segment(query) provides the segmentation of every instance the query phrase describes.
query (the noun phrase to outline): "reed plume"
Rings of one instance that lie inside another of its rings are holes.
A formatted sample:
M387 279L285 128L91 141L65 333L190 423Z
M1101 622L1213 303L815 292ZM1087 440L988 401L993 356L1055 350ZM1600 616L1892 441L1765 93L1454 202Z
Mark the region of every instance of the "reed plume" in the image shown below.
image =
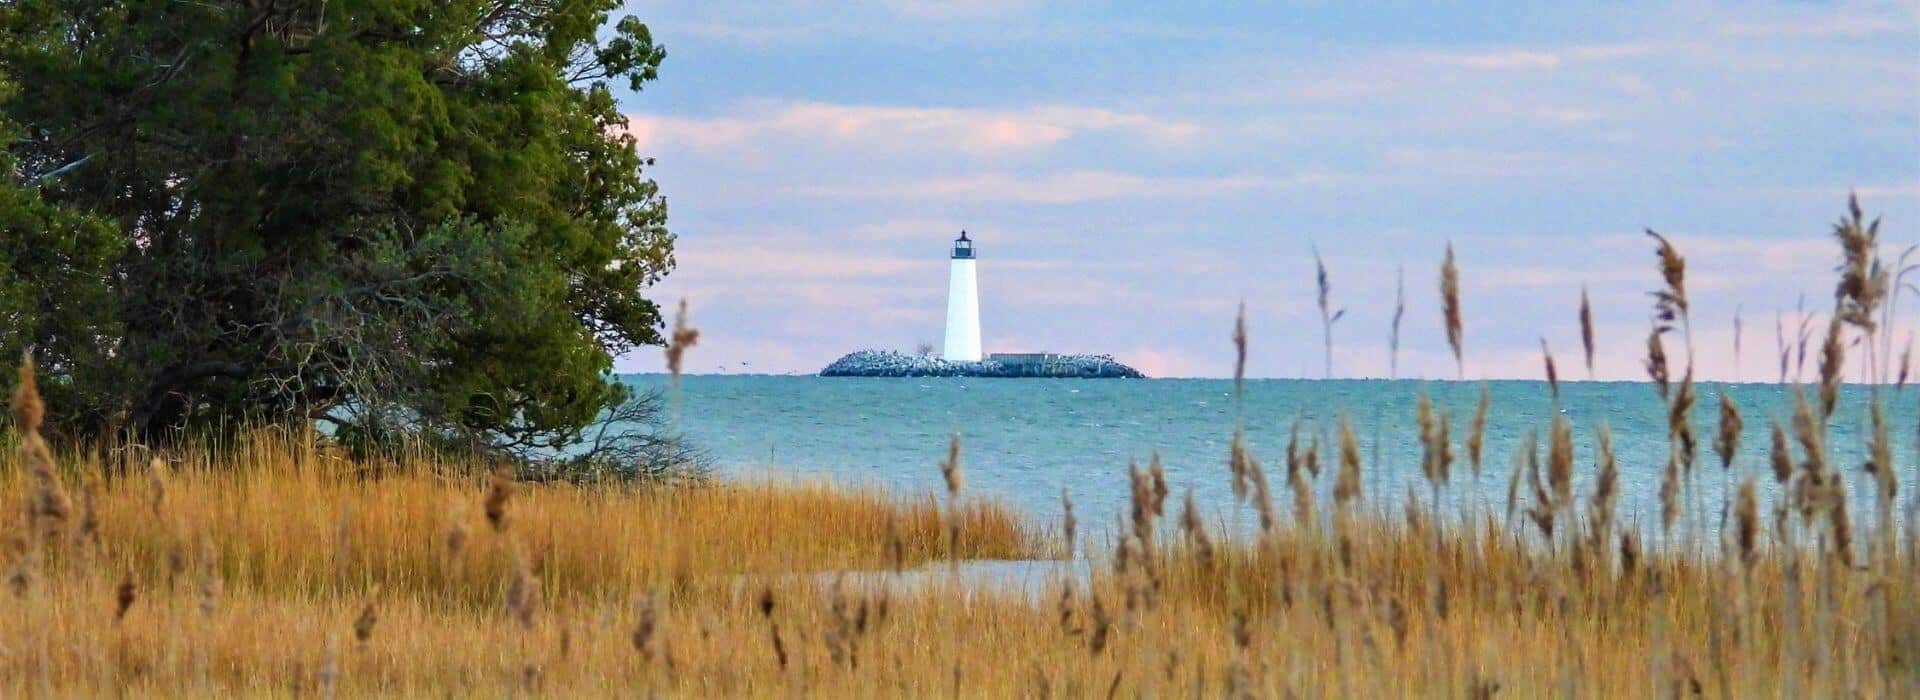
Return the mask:
M1881 401L1876 398L1869 402L1870 432L1867 458L1862 468L1874 478L1876 502L1876 523L1883 538L1889 543L1897 528L1893 515L1893 507L1897 496L1898 482L1888 421Z
M1062 487L1060 497L1063 512L1062 519L1063 537L1066 549L1064 558L1069 561L1073 559L1077 541L1077 526L1078 522L1074 510L1074 504L1066 488Z
M152 458L147 471L148 481L148 501L149 509L156 522L164 521L165 506L167 494L167 468L165 462L158 458Z
M1348 416L1343 410L1340 416L1339 468L1334 489L1335 504L1344 512L1348 511L1362 496L1361 463L1360 452L1355 434Z
M1720 393L1719 424L1715 442L1715 450L1722 462L1723 470L1729 469L1737 452L1743 426L1743 421L1739 409L1731 397L1730 388L1723 387Z
M1203 568L1211 569L1214 561L1214 546L1199 512L1193 491L1190 487L1186 492L1181 515L1181 525L1188 541Z
M1590 380L1594 375L1595 338L1592 311L1586 286L1582 285L1578 316L1580 325L1585 364Z
M1842 567L1852 568L1856 561L1852 545L1853 541L1850 515L1847 507L1846 486L1844 480L1835 478L1828 483L1829 493L1826 513L1833 537L1835 555L1839 558Z
M1799 381L1804 375L1807 352L1813 333L1812 323L1814 319L1812 315L1805 313L1805 297L1801 294L1796 301L1796 314L1799 319L1796 335L1795 382Z
M1464 379L1464 368L1462 348L1463 328L1459 294L1459 277L1453 249L1450 242L1446 246L1440 277L1440 291L1442 303L1443 319L1449 346L1456 360L1457 376Z
M448 561L457 565L469 536L465 521L465 507L463 501L455 500L449 504L447 515L447 523L442 533L443 548Z
M1471 423L1470 430L1465 442L1475 480L1481 475L1485 432L1490 408L1490 390L1484 382L1480 385L1480 396Z
M658 638L660 625L658 607L654 595L642 595L635 598L636 622L630 636L630 642L643 661L650 663L660 654L662 644Z
M1596 476L1595 489L1590 505L1589 520L1591 524L1590 542L1595 550L1604 549L1611 536L1611 531L1619 494L1619 473L1609 425L1603 421L1596 432Z
M1234 433L1229 445L1229 455L1228 464L1230 471L1232 493L1236 503L1244 503L1251 488L1251 478L1249 466L1251 457L1246 447L1243 428L1236 425Z
M508 508L515 489L515 484L507 467L502 466L492 471L489 476L489 488L483 502L484 513L491 527L497 532L504 532L510 525Z
M1742 306L1736 305L1733 321L1733 336L1732 340L1733 350L1733 361L1735 380L1739 381L1740 362L1743 326L1742 321Z
M1331 378L1332 372L1333 341L1331 335L1333 324L1343 317L1345 309L1334 310L1331 306L1330 295L1331 290L1328 272L1316 246L1313 250L1316 268L1317 302L1323 324L1323 340L1325 363L1325 378Z
M49 537L62 532L72 515L73 506L56 469L52 454L40 433L45 414L45 407L38 391L34 363L30 355L24 357L18 372L18 380L12 400L15 427L20 435L18 454L33 479L34 489L30 498L28 516L33 529L38 535Z
M116 622L122 621L136 600L137 588L133 570L129 568L125 570L121 579L115 589L115 611L114 618Z
M1262 466L1257 458L1248 457L1247 470L1253 490L1254 503L1263 535L1274 532L1277 522L1277 515L1272 496L1268 479Z
M1559 398L1557 369L1552 355L1546 340L1543 336L1539 341L1543 358L1546 380L1549 385L1551 395L1557 402Z
M1522 436L1510 460L1510 472L1505 504L1506 517L1509 521L1514 517L1519 501L1520 491L1519 487L1530 471L1530 465L1537 464L1538 439L1535 429L1528 429Z
M217 612L220 600L224 592L224 580L221 576L218 561L218 551L210 538L201 541L201 581L199 595L199 610L203 618L210 618Z
M1824 417L1816 417L1814 410L1807 402L1803 393L1796 387L1794 391L1796 406L1793 422L1795 437L1800 444L1803 457L1796 482L1796 496L1803 518L1809 519L1836 506L1844 518L1845 507L1841 479L1829 469L1825 447L1825 428Z
M1669 395L1670 372L1662 338L1664 331L1659 324L1655 324L1649 333L1647 341L1647 357L1645 367L1657 391L1663 400Z
M1547 480L1542 478L1537 444L1530 438L1525 444L1524 464L1520 464L1516 476L1524 475L1531 495L1531 504L1523 511L1541 531L1544 538L1552 543L1556 527L1557 510L1554 497L1548 490ZM1557 431L1559 419L1549 429L1549 451Z
M96 506L99 486L97 480L89 480L82 484L80 491L80 514L78 526L74 534L75 541L79 546L97 551L101 543L99 532L100 523L98 510Z
M1397 378L1397 359L1400 343L1400 329L1405 310L1404 279L1404 268L1397 268L1396 275L1395 304L1390 329L1389 341L1390 357L1390 378Z
M1837 405L1839 391L1843 381L1842 372L1844 363L1845 349L1843 342L1843 323L1841 317L1837 315L1830 319L1827 335L1820 349L1818 369L1820 382L1819 387L1819 396L1822 409L1822 420L1832 415Z
M1775 481L1780 484L1786 484L1792 476L1794 467L1789 448L1786 432L1776 420L1772 425L1771 438L1771 447L1769 453L1770 463Z
M1434 432L1434 412L1426 389L1422 387L1416 396L1416 425L1418 432L1417 436L1421 443L1423 449L1422 472L1430 482L1437 482L1437 477L1433 471L1431 445L1431 436Z
M1854 326L1870 336L1876 329L1875 311L1889 291L1889 273L1877 257L1878 237L1881 220L1877 217L1870 222L1865 221L1856 195L1849 193L1848 214L1833 226L1833 235L1842 247L1843 261L1837 270L1841 275L1835 291L1836 304L1835 315L1837 321Z
M367 601L353 623L353 629L356 641L363 647L369 643L379 618L376 603L372 601Z
M940 468L950 500L957 500L965 484L964 466L962 460L962 448L960 436L957 432L951 435L949 447L945 458L941 463Z
M1423 455L1422 464L1423 473L1434 491L1446 486L1450 478L1450 468L1453 458L1450 442L1449 416L1444 411L1436 414L1424 388L1417 397L1417 420Z
M1248 351L1248 341L1245 302L1241 301L1238 308L1231 338L1235 350L1234 381L1236 401L1242 401L1244 393L1244 382Z
M688 324L688 301L683 298L679 301L674 323L664 351L669 372L672 378L677 381L682 372L682 364L686 350L697 344L700 334L699 330Z
M1315 495L1312 481L1315 477L1309 470L1307 464L1307 454L1298 450L1300 422L1297 418L1293 423L1287 447L1287 484L1293 498L1293 506L1296 522L1302 530L1308 530L1316 521Z
M961 521L959 510L959 500L965 481L960 434L956 432L951 435L948 452L940 467L949 497L946 521L947 529L947 547L950 568L957 577L959 557L959 544Z
M1155 497L1151 479L1135 462L1130 462L1128 466L1129 475L1132 536L1140 540L1150 550L1153 540L1154 521L1157 515Z
M1689 303L1685 288L1685 260L1667 238L1649 229L1645 233L1655 239L1658 264L1665 288L1652 293L1656 300L1656 318L1663 323L1686 322L1689 310Z
M505 607L510 617L518 621L523 628L531 628L540 604L542 594L539 580L533 575L528 557L522 552L515 548L513 560L513 573L505 598Z
M789 664L789 654L778 623L773 616L776 609L776 598L770 587L763 587L756 604L761 616L769 625L770 645L780 670L785 671Z
M15 429L23 435L38 435L45 416L45 407L38 391L35 373L35 363L30 354L23 354L21 363L17 370L17 382L11 403Z
M1690 369L1683 378L1669 403L1668 418L1669 435L1673 443L1673 448L1685 472L1691 474L1697 455L1697 439L1691 418L1696 396Z
M1750 477L1742 478L1735 504L1736 542L1741 562L1750 568L1756 559L1759 527L1757 499L1754 480Z
M1660 510L1660 517L1663 533L1670 535L1679 513L1680 506L1681 468L1677 455L1670 454L1666 467L1663 471L1659 492Z
M1309 437L1308 445L1302 456L1302 461L1312 478L1317 479L1320 473L1320 435L1317 431Z
M1781 312L1776 309L1776 343L1778 358L1778 383L1785 384L1787 380L1787 375L1791 356L1791 352L1785 338L1784 323Z
M1556 415L1550 436L1548 458L1548 483L1551 489L1552 502L1555 510L1564 511L1571 506L1572 500L1573 448L1572 424L1562 415Z

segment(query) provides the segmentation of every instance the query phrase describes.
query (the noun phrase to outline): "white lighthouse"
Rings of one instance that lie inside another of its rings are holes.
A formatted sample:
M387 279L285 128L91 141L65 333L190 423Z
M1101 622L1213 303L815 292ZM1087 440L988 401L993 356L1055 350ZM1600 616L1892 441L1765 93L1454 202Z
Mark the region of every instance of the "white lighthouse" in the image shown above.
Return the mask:
M949 361L977 362L982 359L977 282L973 244L963 230L953 244L950 267L950 280L943 357Z

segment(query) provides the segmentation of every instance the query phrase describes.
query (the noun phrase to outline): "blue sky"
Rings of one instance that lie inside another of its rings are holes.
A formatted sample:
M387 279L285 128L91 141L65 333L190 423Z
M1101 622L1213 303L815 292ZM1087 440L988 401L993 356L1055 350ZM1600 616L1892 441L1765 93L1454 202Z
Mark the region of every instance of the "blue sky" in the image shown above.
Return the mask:
M1249 371L1254 376L1320 376L1322 368L1311 250L1324 254L1343 318L1334 329L1338 376L1385 376L1395 273L1404 268L1408 299L1399 364L1401 376L1452 377L1435 290L1442 251L1451 240L1460 260L1469 377L1539 377L1541 338L1572 368L1579 345L1576 309L1583 284L1596 306L1599 378L1637 378L1655 272L1644 227L1667 233L1688 258L1702 377L1771 379L1776 312L1791 326L1797 296L1814 312L1829 308L1835 248L1826 235L1851 189L1885 219L1888 250L1920 240L1920 2L1874 3L1373 3L1075 3L908 0L687 2L661 0L629 4L670 52L659 82L621 100L669 203L680 266L653 294L664 301L687 297L703 336L689 363L695 371L812 372L850 349L940 344L948 241L963 227L978 240L986 350L1110 353L1157 376L1224 376L1232 371L1227 337L1236 304L1246 300L1253 340ZM620 359L622 371L658 371L657 348ZM1732 355L1735 310L1743 317L1741 361Z

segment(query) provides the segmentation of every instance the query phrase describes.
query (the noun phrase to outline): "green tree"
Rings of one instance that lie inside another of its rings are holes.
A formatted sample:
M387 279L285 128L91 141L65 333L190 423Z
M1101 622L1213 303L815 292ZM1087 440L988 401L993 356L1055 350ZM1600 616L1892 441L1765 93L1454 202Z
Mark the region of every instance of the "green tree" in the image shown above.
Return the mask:
M125 242L110 222L46 202L31 183L23 180L11 156L0 151L0 359L9 365L30 348L56 381L46 382L42 390L58 410L53 417L56 425L86 431L107 424L111 417L81 410L108 404L103 397L114 383L103 373L80 378L67 371L76 366L100 367L118 337L108 279L112 264ZM0 144L12 142L17 131L0 116ZM13 87L0 78L0 101L13 93ZM12 374L0 375L0 386L11 390Z
M614 354L659 340L660 310L641 294L673 266L665 202L649 179L611 91L616 83L634 91L655 78L664 52L633 17L607 26L614 0L124 0L18 0L0 7L0 70L20 87L0 107L21 132L10 148L21 181L33 181L45 202L112 221L123 243L113 257L112 350L65 365L75 376L97 370L121 388L86 410L114 417L132 435L161 438L183 429L258 421L336 423L345 435L378 436L398 430L516 450L552 449L575 443L587 427L633 398L609 375Z

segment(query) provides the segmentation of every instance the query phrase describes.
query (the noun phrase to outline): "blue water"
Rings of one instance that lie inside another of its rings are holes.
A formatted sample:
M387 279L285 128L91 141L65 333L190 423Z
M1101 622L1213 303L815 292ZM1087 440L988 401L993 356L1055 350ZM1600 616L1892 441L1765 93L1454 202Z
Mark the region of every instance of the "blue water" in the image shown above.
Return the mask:
M1233 512L1226 459L1237 412L1231 380L1093 380L809 377L801 376L690 376L682 379L679 402L682 430L717 459L723 473L749 476L800 475L924 494L944 491L939 467L952 433L961 434L968 497L997 499L1042 520L1058 518L1060 491L1070 492L1082 523L1110 524L1128 499L1127 464L1159 452L1176 495L1190 487L1216 517ZM1284 449L1294 420L1304 420L1303 434L1322 429L1322 465L1332 465L1338 414L1349 414L1362 447L1367 497L1388 508L1405 503L1410 491L1425 499L1428 489L1420 470L1415 409L1417 392L1428 390L1437 410L1452 411L1456 459L1449 505L1471 504L1476 488L1489 509L1504 510L1512 455L1526 430L1538 430L1542 445L1554 406L1544 382L1494 381L1483 472L1475 479L1462 446L1480 389L1480 383L1365 380L1254 380L1246 383L1243 412L1248 444L1265 466L1284 508ZM1576 493L1583 499L1593 486L1595 429L1603 421L1610 425L1622 478L1621 518L1648 524L1658 520L1658 488L1667 453L1665 408L1650 383L1563 383L1560 406L1576 430ZM1745 428L1732 473L1753 473L1760 482L1763 507L1776 496L1767 460L1771 421L1791 418L1792 394L1784 385L1700 385L1694 424L1700 441L1697 496L1716 520L1726 475L1712 451L1720 392L1730 390L1743 413ZM1868 389L1847 387L1828 437L1833 463L1843 468L1861 527L1871 525L1871 476L1862 472ZM1903 505L1916 490L1915 434L1920 389L1886 390ZM634 375L626 380L641 387L665 387L664 375ZM1333 468L1325 466L1319 481L1322 505L1328 503Z

